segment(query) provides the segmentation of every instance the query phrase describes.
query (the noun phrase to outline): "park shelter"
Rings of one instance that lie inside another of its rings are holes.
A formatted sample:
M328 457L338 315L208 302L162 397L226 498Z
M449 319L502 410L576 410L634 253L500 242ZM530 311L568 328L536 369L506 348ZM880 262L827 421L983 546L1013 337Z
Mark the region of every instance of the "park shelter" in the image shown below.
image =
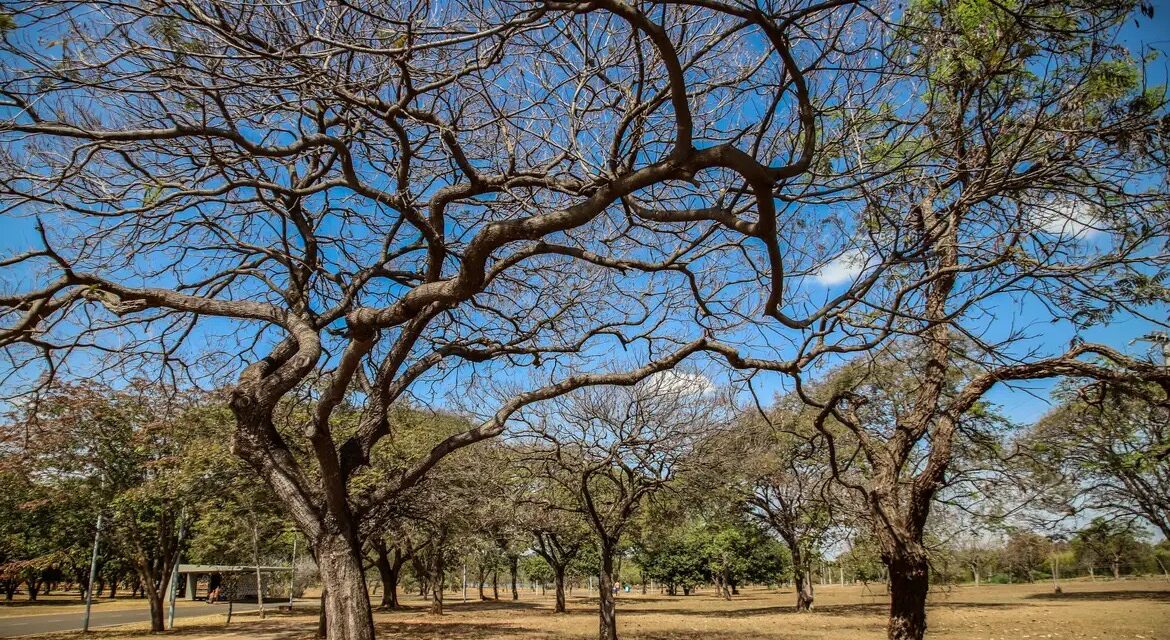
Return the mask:
M234 599L249 599L257 597L255 577L257 570L256 565L226 565L180 564L177 572L185 579L181 581L185 585L184 594L189 601L207 597L213 578L238 577ZM291 572L291 567L283 566L260 566L261 582L261 589L265 598L270 598L269 588L276 574Z

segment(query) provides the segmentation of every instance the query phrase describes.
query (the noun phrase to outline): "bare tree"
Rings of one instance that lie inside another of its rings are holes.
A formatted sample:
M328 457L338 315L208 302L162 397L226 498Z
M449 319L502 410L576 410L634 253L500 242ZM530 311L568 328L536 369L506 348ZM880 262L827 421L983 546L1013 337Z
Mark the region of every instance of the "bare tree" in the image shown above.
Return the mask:
M599 551L599 639L615 640L617 636L615 600L611 588L616 579L614 560L618 546L646 499L662 489L671 481L705 436L723 425L728 417L701 374L670 372L648 378L630 388L596 387L576 391L544 405L533 405L522 416L529 426L522 433L531 445L525 449L524 462L536 475L554 485L566 499L564 504L550 503L547 507L580 513L592 531ZM540 535L537 540L546 554L554 540Z
M595 383L630 384L713 345L701 333L740 324L758 290L768 291L759 307L823 349L824 338L809 329L833 306L788 306L773 189L810 170L819 142L812 79L833 74L819 89L830 95L849 74L843 63L872 39L849 2L794 2L761 8L713 3L503 2L399 3L370 9L328 0L299 3L22 0L5 4L0 82L0 199L6 213L36 218L41 246L0 260L7 289L0 298L1 336L11 383L144 370L179 385L209 379L230 381L236 451L266 480L308 539L322 572L329 637L349 640L373 637L370 608L362 576L360 522L417 482L449 452L498 434L511 414L526 404ZM539 365L551 372L588 361L618 345L644 365L621 373L575 376L524 389L490 409L474 427L436 442L421 459L389 473L369 469L378 444L399 432L391 407L412 394L429 399L450 386ZM287 429L273 415L293 393L313 407ZM336 429L333 411L349 400L362 407L354 429ZM716 208L661 210L710 196ZM816 258L805 255L794 269L808 271Z

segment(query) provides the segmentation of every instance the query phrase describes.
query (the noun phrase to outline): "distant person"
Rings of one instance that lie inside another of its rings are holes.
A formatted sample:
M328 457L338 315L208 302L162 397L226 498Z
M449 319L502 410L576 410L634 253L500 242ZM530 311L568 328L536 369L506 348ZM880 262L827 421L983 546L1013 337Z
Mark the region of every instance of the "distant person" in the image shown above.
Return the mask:
M220 587L217 586L209 592L206 602L209 604L213 604L219 600L220 594Z

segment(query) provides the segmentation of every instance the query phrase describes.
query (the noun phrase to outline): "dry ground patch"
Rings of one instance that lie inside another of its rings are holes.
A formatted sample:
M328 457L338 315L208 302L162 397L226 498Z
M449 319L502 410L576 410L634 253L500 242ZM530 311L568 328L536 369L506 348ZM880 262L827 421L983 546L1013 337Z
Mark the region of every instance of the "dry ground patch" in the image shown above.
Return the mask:
M1053 596L1050 584L936 588L931 597L928 638L998 639L1045 638L1100 640L1120 638L1170 640L1170 584L1163 580L1098 581L1066 582L1063 596ZM883 586L827 586L818 588L816 611L805 614L792 612L792 590L749 589L729 602L708 591L687 597L631 594L618 597L620 635L630 640L671 640L684 638L766 640L882 639L884 635L886 598ZM524 591L518 603L509 600L461 603L459 594L448 594L447 615L437 617L426 614L426 603L411 596L404 597L405 608L375 615L380 638L464 640L539 640L547 638L596 638L595 598L583 597L579 591L569 599L570 614L552 615L552 598ZM312 637L316 620L312 612L273 615L263 622L250 615L226 628L213 618L184 619L172 635L190 639L224 637L264 640L302 640ZM100 640L139 638L146 634L143 626L99 630L94 636ZM56 634L54 640L74 638L80 634Z

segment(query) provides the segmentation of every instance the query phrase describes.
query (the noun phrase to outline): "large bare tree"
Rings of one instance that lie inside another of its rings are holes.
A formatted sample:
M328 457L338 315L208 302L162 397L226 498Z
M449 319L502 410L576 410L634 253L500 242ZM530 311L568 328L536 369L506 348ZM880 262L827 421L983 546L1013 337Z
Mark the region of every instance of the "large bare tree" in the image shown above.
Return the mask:
M809 231L788 239L773 196L813 169L817 149L842 136L816 125L831 95L865 95L866 56L882 30L869 13L847 1L792 1L749 6L714 2L517 2L502 0L397 3L367 7L331 0L286 3L16 0L3 8L0 80L0 202L6 215L27 219L10 237L37 230L33 249L5 245L0 333L10 396L54 379L147 371L181 384L210 380L229 385L236 424L233 449L267 481L309 540L324 582L329 637L358 640L374 635L361 562L361 522L418 481L448 453L499 433L512 413L527 404L592 384L630 384L705 349L750 367L731 347L706 337L761 314L779 323L798 347L779 369L792 372L834 346L823 329L847 296L815 304L784 281L819 269L826 257L809 247L786 255ZM426 400L507 376L516 392L484 410L475 426L435 442L425 455L394 470L370 468L378 444L400 435L392 407L411 396ZM614 361L613 352L628 354L629 368L611 373L559 376ZM290 424L273 416L294 395L313 409ZM360 420L339 425L333 414L344 403L360 407Z
M912 4L900 18L884 57L896 72L882 77L884 99L877 103L845 99L833 116L851 144L821 150L832 158L825 172L855 180L829 189L814 186L792 198L786 210L813 214L831 208L840 259L820 276L830 293L843 282L871 282L861 293L853 286L851 312L834 316L841 323L825 329L856 337L899 334L899 340L853 361L853 377L834 388L814 388L798 373L796 391L815 408L837 477L867 506L890 578L891 604L888 631L891 640L923 638L930 573L923 538L931 507L949 481L957 448L971 435L971 419L993 387L1073 376L1131 384L1144 379L1165 387L1170 381L1168 368L1146 356L1084 341L1087 330L1119 316L1157 327L1165 325L1168 207L1166 164L1166 102L1163 92L1147 90L1136 54L1117 44L1119 28L1140 9L1133 3L1054 3L1038 0L1007 5L943 1ZM858 456L864 461L862 478L846 477L844 464Z

